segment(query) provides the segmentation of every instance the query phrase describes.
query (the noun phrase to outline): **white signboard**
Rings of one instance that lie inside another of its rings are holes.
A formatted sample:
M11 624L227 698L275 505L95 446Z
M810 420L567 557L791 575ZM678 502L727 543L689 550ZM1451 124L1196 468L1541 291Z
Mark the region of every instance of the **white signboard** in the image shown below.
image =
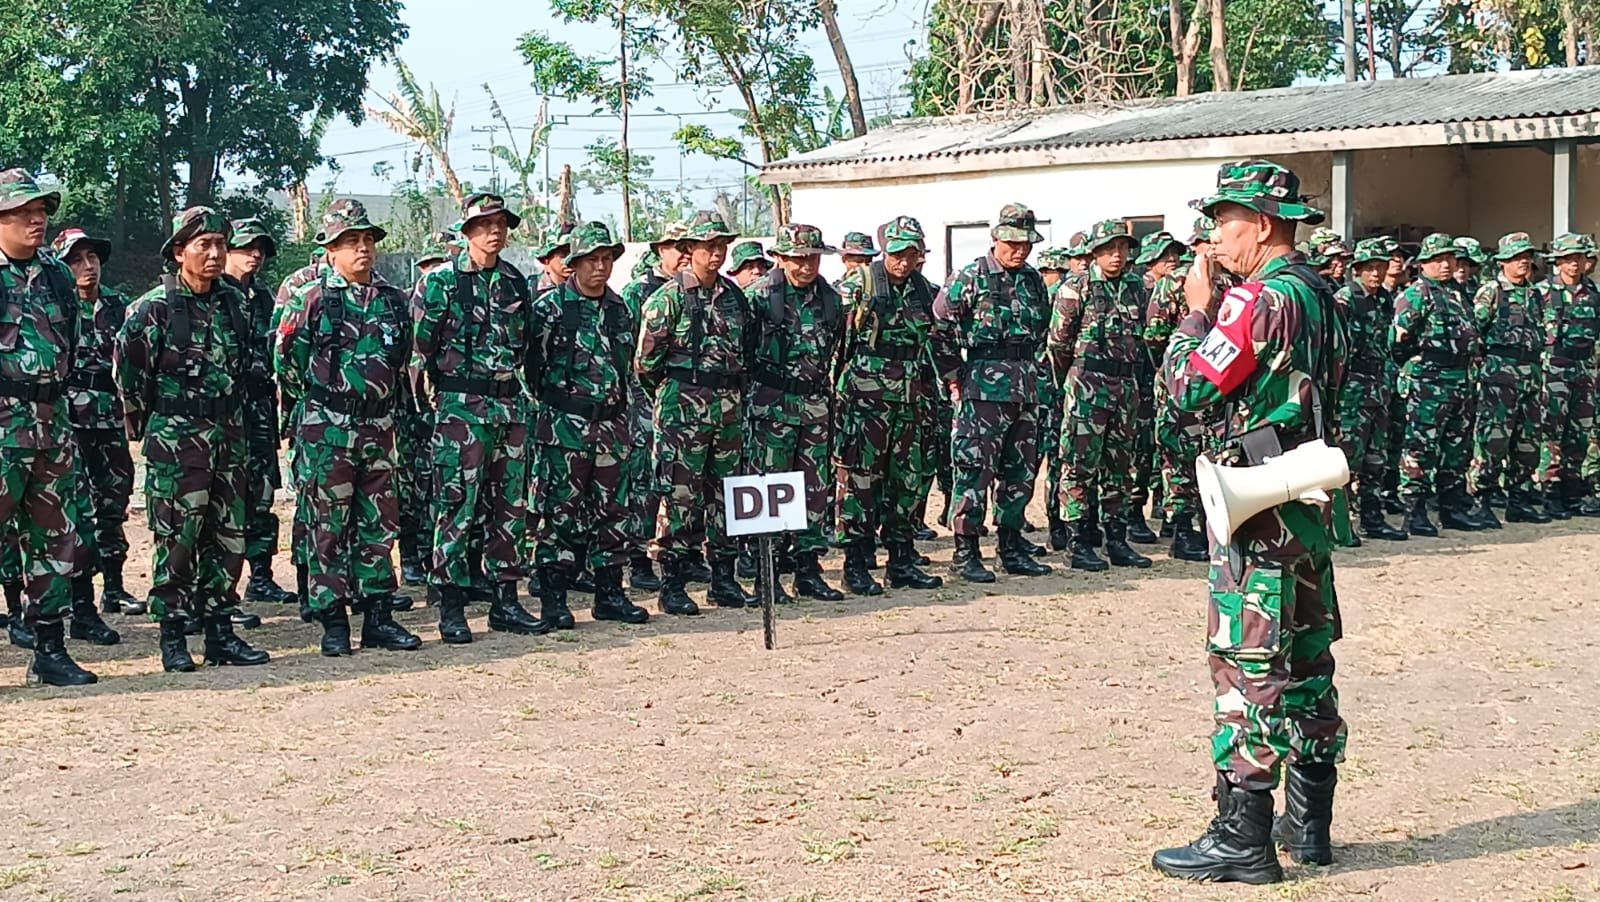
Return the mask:
M788 531L801 532L807 528L804 473L800 472L728 477L723 480L725 512L728 536L735 537L776 533Z

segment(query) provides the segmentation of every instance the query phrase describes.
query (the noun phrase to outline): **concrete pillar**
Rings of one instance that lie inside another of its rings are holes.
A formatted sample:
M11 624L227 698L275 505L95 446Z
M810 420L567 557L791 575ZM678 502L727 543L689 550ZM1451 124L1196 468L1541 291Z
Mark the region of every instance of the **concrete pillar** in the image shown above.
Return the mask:
M1553 141L1552 166L1552 238L1573 230L1575 198L1575 173L1576 153L1573 139L1561 139Z
M1351 176L1352 152L1347 150L1333 151L1330 179L1330 205L1328 226L1336 231L1348 241L1353 242L1357 236L1354 235L1355 223Z

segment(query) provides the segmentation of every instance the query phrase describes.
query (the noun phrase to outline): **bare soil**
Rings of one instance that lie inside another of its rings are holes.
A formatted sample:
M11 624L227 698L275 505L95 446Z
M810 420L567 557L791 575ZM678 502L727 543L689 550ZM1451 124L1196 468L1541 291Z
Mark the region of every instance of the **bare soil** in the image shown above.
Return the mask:
M581 620L575 632L533 639L483 633L469 648L442 647L423 607L401 617L427 640L421 651L320 658L313 629L282 608L248 637L275 655L268 667L161 674L152 625L116 617L123 645L72 649L103 678L87 690L0 689L0 899L661 899L755 900L1246 899L1561 900L1600 897L1600 723L1595 520L1341 551L1337 576L1346 625L1338 681L1352 734L1335 813L1336 866L1289 869L1290 882L1271 888L1196 887L1160 878L1146 864L1153 848L1189 841L1209 820L1209 679L1203 662L1204 567L1159 558L1150 572L1065 573L1045 577L785 607L775 652L762 650L759 612L717 611L630 628ZM0 687L23 683L24 654L0 647ZM134 561L148 561L148 534L134 527ZM142 591L148 573L132 567L131 589Z

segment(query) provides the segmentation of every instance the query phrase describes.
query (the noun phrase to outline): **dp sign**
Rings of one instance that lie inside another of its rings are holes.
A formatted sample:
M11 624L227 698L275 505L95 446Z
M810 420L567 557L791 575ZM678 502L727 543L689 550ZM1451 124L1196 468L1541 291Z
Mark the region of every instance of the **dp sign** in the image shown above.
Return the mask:
M799 472L730 477L724 479L724 502L728 536L735 537L768 534L790 531L801 532L807 528L804 473Z

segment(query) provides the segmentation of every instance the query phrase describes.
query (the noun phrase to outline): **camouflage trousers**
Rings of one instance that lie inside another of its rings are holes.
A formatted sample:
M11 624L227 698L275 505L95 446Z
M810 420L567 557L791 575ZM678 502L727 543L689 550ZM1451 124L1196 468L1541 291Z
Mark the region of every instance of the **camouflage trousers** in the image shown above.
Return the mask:
M280 522L273 510L276 489L283 483L278 456L279 443L277 406L273 398L248 400L245 405L245 425L247 456L246 468L245 559L252 560L271 557L277 550L280 539Z
M436 585L465 587L470 585L469 554L475 550L474 533L481 529L484 568L492 581L514 581L524 573L523 547L527 506L527 422L512 422L479 424L450 419L434 422L432 444L434 494L432 512L434 526L431 582Z
M1164 390L1158 389L1157 413L1154 430L1160 466L1162 493L1162 509L1168 517L1186 514L1196 514L1201 510L1195 471L1196 459L1204 449L1204 427L1196 415L1181 410L1166 397Z
M1040 447L1049 519L1053 520L1059 517L1059 505L1053 500L1059 498L1061 480L1064 463L1062 456L1060 439L1064 417L1064 393L1053 389L1045 394L1045 398L1039 409L1037 443Z
M1134 511L1142 511L1150 500L1152 492L1159 494L1161 489L1158 446L1154 430L1156 415L1153 368L1142 362L1137 380L1139 395L1137 413L1131 424L1133 441L1131 469L1129 478L1131 485L1126 498Z
M618 419L594 424L591 447L578 449L540 442L533 445L530 467L534 489L531 503L538 508L534 561L537 566L557 565L570 571L587 567L592 570L623 565L628 560L628 541L631 445L625 420Z
M727 536L724 509L723 479L736 473L742 455L742 422L744 407L740 390L687 385L669 378L659 387L653 436L655 451L655 488L664 501L656 523L653 556L664 563L676 561L705 544L708 558L715 561L737 558L738 548Z
M1377 503L1381 497L1388 465L1389 420L1391 403L1390 391L1383 377L1352 374L1341 389L1338 409L1340 445L1345 454L1354 485L1350 495L1367 504Z
M913 528L925 522L925 510L928 494L936 483L946 498L953 498L952 438L955 408L942 386L933 385L918 414L921 433L921 462L918 466L922 473L916 494L918 501L912 520Z
M1470 458L1467 402L1470 389L1464 378L1430 374L1410 379L1407 384L1405 436L1400 465L1399 495L1409 503L1453 492L1463 486L1464 474Z
M395 434L396 466L394 476L394 490L397 502L399 535L415 542L420 556L424 560L431 556L432 536L430 505L432 494L431 411L400 410L395 417Z
M647 555L656 520L662 503L662 496L654 487L654 461L653 446L647 429L643 442L635 441L625 461L628 516L626 528L626 541L630 556Z
M238 608L233 593L241 572L245 547L244 526L245 509L246 455L242 437L224 439L213 444L185 444L168 459L150 459L147 441L145 491L148 521L154 544L149 601L150 618L159 621L181 610L197 616L229 614Z
M286 457L290 486L294 494L295 502L291 523L290 556L291 562L298 567L308 567L311 555L310 537L312 510L299 461L302 453L296 442L290 442Z
M128 549L125 528L134 479L134 467L125 433L118 429L82 429L73 431L79 450L80 472L91 519L83 521L86 530L92 531L98 559L120 563L126 560Z
M931 419L920 403L848 398L840 405L836 451L834 455L834 484L837 537L841 545L871 543L880 533L885 543L912 542L917 526L917 510L926 498L932 470L927 464L925 432Z
M1542 398L1544 431L1540 481L1544 486L1553 488L1564 483L1570 485L1586 478L1585 457L1594 441L1595 429L1595 377L1587 361L1569 361L1559 364L1554 360L1546 373Z
M393 429L363 425L353 431L355 448L301 442L297 459L302 502L308 510L307 525L309 605L315 612L327 611L340 602L355 603L368 596L392 593L397 586L391 556L398 528L398 506L394 491L395 455Z
M832 493L830 407L826 397L806 399L790 396L785 402L802 413L797 417L773 417L764 415L759 409L753 411L749 421L749 436L745 450L746 463L755 473L801 472L805 474L807 525L805 532L793 536L792 547L798 553L824 552L827 548L828 518Z
M87 554L78 520L83 507L69 502L69 496L78 496L77 483L81 477L74 467L76 449L70 444L54 449L0 448L0 543L14 550L9 576L21 578L27 598L23 621L30 624L59 621L71 605L68 577L82 570Z
M1323 513L1306 505L1290 504L1259 514L1241 526L1232 546L1214 546L1208 606L1208 656L1215 692L1212 762L1235 785L1250 790L1275 789L1285 760L1303 764L1334 764L1342 760L1347 728L1339 713L1332 644L1342 635L1328 535L1321 524Z
M1532 491L1534 478L1538 470L1542 439L1541 420L1543 409L1541 369L1537 364L1513 364L1491 355L1481 371L1477 397L1473 456L1467 480L1472 494L1503 488L1506 492L1527 493Z
M951 440L954 506L952 513L952 529L958 536L980 536L987 502L992 487L994 502L994 522L1001 528L1022 529L1025 509L1033 494L1038 465L1036 403L984 401L962 398L957 405Z
M1083 371L1082 367L1074 367L1066 381L1065 417L1060 440L1062 457L1065 461L1062 485L1064 519L1073 524L1093 517L1096 509L1107 522L1120 516L1133 474L1139 401L1137 383L1133 379Z

